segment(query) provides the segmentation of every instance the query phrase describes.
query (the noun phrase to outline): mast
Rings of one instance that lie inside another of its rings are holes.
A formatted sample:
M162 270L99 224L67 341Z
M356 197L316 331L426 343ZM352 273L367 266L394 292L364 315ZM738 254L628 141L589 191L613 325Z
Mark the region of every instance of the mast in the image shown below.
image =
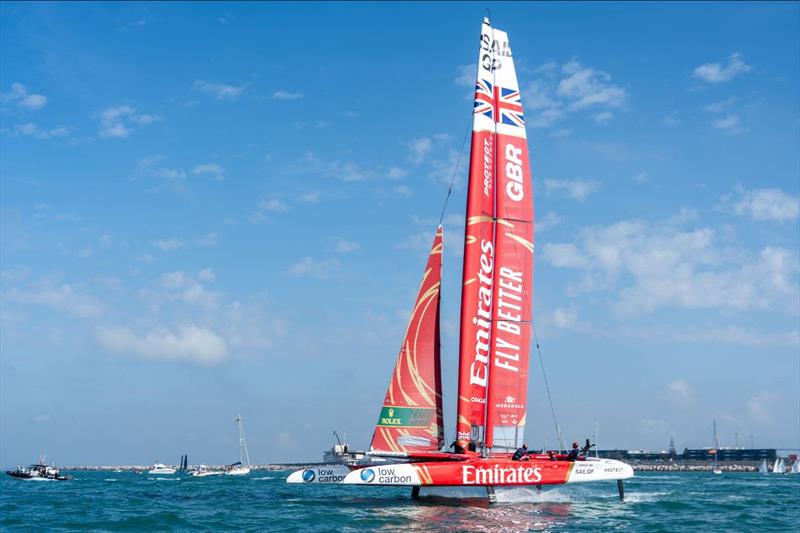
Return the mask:
M484 19L481 30L473 116L463 261L461 302L456 439L461 448L466 449L470 443L482 442L484 425L489 366L493 276L495 259L494 240L495 140L495 110L493 74L492 30L488 19Z
M237 415L235 420L237 424L239 436L240 452L240 463L245 466L250 466L250 462L249 455L246 444L241 415Z
M523 109L507 32L493 29L490 48L494 57L492 65L494 80L493 97L496 156L495 175L495 264L493 275L493 295L490 341L490 363L486 409L486 425L485 446L489 448L514 449L520 446L524 439L531 332L533 285L533 196Z

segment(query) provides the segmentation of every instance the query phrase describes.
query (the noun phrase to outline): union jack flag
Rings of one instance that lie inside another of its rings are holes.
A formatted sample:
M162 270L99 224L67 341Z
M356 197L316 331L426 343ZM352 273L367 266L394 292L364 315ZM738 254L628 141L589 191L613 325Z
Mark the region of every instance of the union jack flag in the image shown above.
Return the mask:
M520 91L494 86L487 80L479 79L476 84L476 88L474 108L474 113L484 115L498 123L506 124L521 127L525 126L523 110L521 104Z

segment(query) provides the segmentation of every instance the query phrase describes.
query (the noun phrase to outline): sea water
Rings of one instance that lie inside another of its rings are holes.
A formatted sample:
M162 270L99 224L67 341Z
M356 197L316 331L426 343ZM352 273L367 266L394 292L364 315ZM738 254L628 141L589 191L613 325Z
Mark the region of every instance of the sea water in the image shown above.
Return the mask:
M429 495L416 502L410 499L410 489L400 488L327 485L286 485L287 472L255 471L246 477L220 476L197 478L186 476L153 476L148 474L72 471L73 481L22 481L4 475L0 483L0 530L5 531L341 531L393 530L398 531L611 531L644 532L709 531L796 532L800 526L800 476L750 473L640 473L626 483L626 500L620 503L614 481L546 488L540 492L533 489L502 490L498 503L490 506L485 499L455 499Z

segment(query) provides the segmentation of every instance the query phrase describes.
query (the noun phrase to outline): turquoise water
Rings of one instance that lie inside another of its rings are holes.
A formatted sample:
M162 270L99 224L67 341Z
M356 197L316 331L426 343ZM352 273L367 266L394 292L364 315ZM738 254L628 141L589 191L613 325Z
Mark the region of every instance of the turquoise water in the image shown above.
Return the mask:
M350 531L373 530L424 531L435 529L454 531L603 531L618 530L634 532L717 531L797 531L800 520L800 475L767 475L748 473L715 475L708 473L641 473L626 483L627 502L619 503L614 482L556 487L542 491L515 489L499 495L501 502L491 506L481 500L456 500L431 496L412 502L407 489L284 484L286 472L255 472L243 477L224 476L203 478L137 475L132 473L70 472L76 479L65 482L40 482L16 480L4 475L0 483L0 527L3 531L82 530L107 531L178 531L201 530L226 531Z

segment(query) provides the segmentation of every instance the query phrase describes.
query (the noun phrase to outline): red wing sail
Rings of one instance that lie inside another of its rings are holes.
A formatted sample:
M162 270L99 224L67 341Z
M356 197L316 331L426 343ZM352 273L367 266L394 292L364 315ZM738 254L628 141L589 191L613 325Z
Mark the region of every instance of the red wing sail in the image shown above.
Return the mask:
M390 382L372 440L370 449L394 452L405 452L439 450L444 443L440 357L439 313L442 257L442 226L437 231L424 273L422 281Z
M466 449L469 441L482 441L487 392L490 330L494 260L494 237L495 139L493 118L491 59L487 53L491 30L487 22L483 22L475 98L467 203L462 283L456 437L460 446Z
M532 311L533 271L533 202L528 151L521 99L507 34L495 28L493 35L499 60L495 71L496 147L496 201L494 290L493 294L491 340L491 361L489 374L485 447L517 449L522 443L525 423Z

